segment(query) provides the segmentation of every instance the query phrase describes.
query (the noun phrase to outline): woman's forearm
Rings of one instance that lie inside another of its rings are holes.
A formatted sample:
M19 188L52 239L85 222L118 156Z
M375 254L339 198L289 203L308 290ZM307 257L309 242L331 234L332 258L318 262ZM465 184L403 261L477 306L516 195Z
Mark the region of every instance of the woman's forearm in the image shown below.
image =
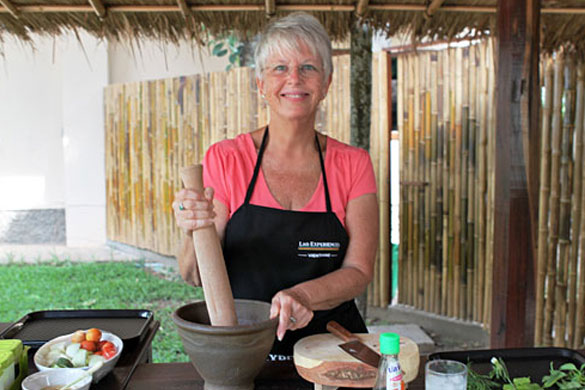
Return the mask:
M311 310L325 310L333 308L344 302L352 299L361 294L367 287L372 279L357 268L350 267L345 267L323 276L312 280L301 283L291 288L293 290L305 298L306 302Z
M201 285L195 252L193 244L193 239L191 234L183 234L183 238L177 255L179 270L181 277L187 282L196 286L200 286Z

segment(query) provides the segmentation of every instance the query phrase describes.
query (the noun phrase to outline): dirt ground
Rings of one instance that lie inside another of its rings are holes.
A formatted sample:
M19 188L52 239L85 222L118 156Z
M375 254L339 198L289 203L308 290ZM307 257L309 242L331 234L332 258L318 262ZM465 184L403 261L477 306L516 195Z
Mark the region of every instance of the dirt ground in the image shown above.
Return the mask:
M426 321L413 319L407 323L418 326L434 343L433 352L464 350L472 350L489 348L484 337L482 340L473 336L478 332L467 332L463 325L460 332L456 332L461 337L453 337L453 332L441 332L441 329L449 329L448 327L442 326L433 326L430 321ZM392 313L388 310L372 307L368 307L366 314L366 321L368 326L373 325L389 325L395 323ZM400 323L405 323L402 319Z

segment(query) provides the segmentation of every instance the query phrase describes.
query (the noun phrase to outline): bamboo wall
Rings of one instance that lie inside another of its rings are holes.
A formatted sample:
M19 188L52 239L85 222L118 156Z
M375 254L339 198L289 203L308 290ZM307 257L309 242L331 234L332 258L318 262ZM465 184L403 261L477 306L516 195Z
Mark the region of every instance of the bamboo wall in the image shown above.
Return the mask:
M250 131L267 123L267 109L257 93L253 69L239 68L232 71L108 86L105 91L106 147L107 235L108 239L168 255L174 255L180 235L175 225L171 204L175 193L181 186L178 170L182 166L201 161L205 151L212 143ZM322 104L316 120L318 130L348 144L350 138L349 55L334 57L333 81L328 96Z
M493 42L488 40L465 47L436 47L397 55L398 88L397 117L401 145L400 168L401 196L400 203L399 302L429 312L489 324L490 319L493 219L493 193L494 119L494 69Z
M585 241L585 208L585 185L583 165L583 146L585 90L584 82L585 64L561 53L557 53L550 57L544 58L541 64L543 103L541 127L542 131L540 194L538 236L538 256L535 344L539 345L578 348L584 348L585 324Z

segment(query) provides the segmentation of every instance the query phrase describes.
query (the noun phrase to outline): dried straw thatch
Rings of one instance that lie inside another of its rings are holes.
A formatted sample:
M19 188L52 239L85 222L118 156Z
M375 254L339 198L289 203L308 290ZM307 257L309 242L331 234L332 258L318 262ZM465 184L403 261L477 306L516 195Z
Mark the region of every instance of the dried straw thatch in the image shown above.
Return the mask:
M301 10L314 14L325 26L333 39L345 39L356 19L366 22L390 35L400 32L411 32L414 39L419 40L423 38L450 39L464 32L480 35L494 32L497 0L197 0L0 0L0 42L8 33L26 41L31 39L31 33L57 35L67 30L84 30L101 39L134 41L143 37L152 38L171 43L184 39L205 43L209 35L233 31L242 36L252 36L264 27L270 18ZM542 0L542 47L545 52L563 46L582 53L585 42L585 6L581 0Z
M445 1L432 18L424 17L428 2L424 0L382 0L376 1L332 0L230 0L226 1L214 0L195 1L185 0L0 0L0 34L13 34L24 40L28 40L31 32L54 35L66 30L83 29L100 38L112 39L150 37L172 42L182 39L205 40L207 32L215 34L233 30L242 35L252 35L258 32L271 17L277 17L296 10L304 10L312 13L321 20L333 38L345 38L359 8L364 20L390 33L413 28L416 36L437 35L441 38L451 37L467 28L488 29L493 18L495 0L473 1ZM452 7L471 6L489 7L491 11L467 14Z

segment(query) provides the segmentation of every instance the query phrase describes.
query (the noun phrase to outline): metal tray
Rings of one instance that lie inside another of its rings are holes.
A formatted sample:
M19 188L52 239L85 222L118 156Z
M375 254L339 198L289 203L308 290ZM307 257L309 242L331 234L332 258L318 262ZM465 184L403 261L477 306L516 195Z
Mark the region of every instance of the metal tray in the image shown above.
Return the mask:
M0 339L21 339L24 345L34 348L38 348L48 341L59 336L74 332L79 329L86 329L95 327L115 334L123 340L125 344L139 341L144 334L153 317L153 313L148 310L58 310L54 311L38 311L27 314L0 333Z
M490 361L492 357L497 357L502 358L507 367L511 377L530 377L533 382L540 383L543 376L549 375L551 361L556 369L565 363L572 362L578 367L585 363L585 357L576 351L564 348L516 348L512 349L477 350L467 351L445 352L434 353L429 356L429 360L442 359L449 359L459 361L466 364L470 362L473 370L481 374L487 374L491 369L491 365Z

